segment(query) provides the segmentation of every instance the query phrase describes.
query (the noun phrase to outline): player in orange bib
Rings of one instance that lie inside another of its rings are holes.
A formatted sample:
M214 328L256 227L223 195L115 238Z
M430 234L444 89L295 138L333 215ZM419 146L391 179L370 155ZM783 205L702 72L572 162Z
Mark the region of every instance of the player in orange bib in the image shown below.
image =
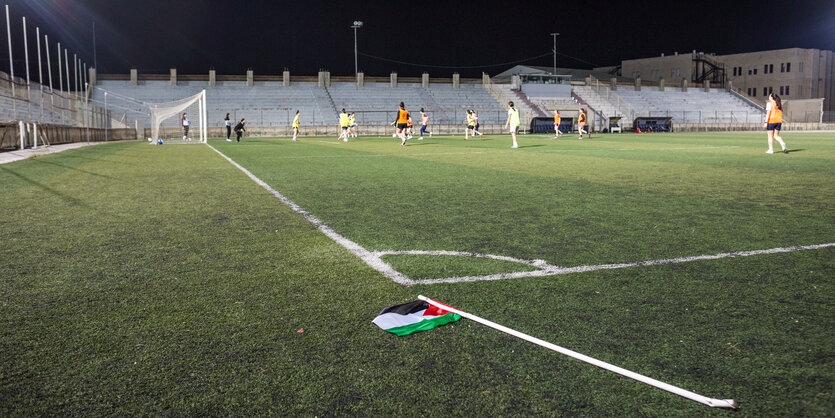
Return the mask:
M400 146L405 146L406 140L406 131L408 126L408 122L410 118L409 112L405 110L405 106L404 102L400 102L395 121L390 124L396 126L396 134L402 141Z
M432 133L427 130L429 123L429 118L423 107L420 109L421 117L421 122L420 135L419 140L423 140L423 137L424 133L428 133L431 138Z
M558 110L555 109L554 120L554 124L555 134L554 139L558 139L561 134L561 132L559 128L561 120L561 117Z
M776 94L770 94L768 98L768 102L766 106L766 118L765 127L767 131L768 139L768 150L764 153L769 154L773 154L773 142L775 138L779 142L784 153L788 153L786 145L779 133L780 133L782 121L782 106L780 97Z
M583 139L583 135L584 133L588 134L588 137L591 138L590 131L586 130L587 124L587 117L586 110L583 108L580 109L580 114L578 118L578 129L580 134L579 139Z

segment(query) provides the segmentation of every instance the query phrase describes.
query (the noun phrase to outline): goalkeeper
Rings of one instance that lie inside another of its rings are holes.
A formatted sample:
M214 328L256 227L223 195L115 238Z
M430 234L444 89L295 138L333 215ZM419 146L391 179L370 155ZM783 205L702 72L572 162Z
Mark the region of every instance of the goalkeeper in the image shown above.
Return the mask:
M245 126L246 121L245 118L242 118L239 123L235 126L234 130L236 134L237 140L237 142L240 142L242 135L242 133L246 131Z

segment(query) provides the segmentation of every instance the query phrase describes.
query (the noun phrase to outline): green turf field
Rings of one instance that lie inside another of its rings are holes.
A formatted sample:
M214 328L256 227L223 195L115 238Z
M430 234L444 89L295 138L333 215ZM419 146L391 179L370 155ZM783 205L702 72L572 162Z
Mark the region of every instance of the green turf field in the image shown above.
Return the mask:
M246 138L241 144L211 139L210 144L340 235L367 250L395 252L379 256L414 285L399 285L329 237L210 148L199 144L152 146L140 141L97 145L0 166L0 415L265 415L655 415L729 414L607 372L466 320L405 338L390 335L370 323L382 307L414 300L420 293L559 345L709 397L736 399L744 416L829 415L835 408L835 247L750 256L496 280L501 273L529 273L537 267L501 259L397 253L405 251L449 251L498 256L568 268L835 243L835 133L783 133L791 153L766 155L765 133L602 135L581 142L574 137L522 136L515 151L507 135L468 141L450 137L416 138L403 147L393 138L362 138L343 144L329 138L278 139Z

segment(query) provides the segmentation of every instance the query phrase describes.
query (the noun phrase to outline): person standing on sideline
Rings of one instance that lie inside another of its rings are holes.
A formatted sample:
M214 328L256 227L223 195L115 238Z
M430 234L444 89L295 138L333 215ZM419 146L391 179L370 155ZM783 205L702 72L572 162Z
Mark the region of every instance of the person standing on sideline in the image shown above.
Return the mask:
M555 111L554 120L554 124L555 134L554 139L558 139L561 133L560 129L559 128L561 121L561 117L558 110L556 108Z
M298 109L292 122L293 136L292 141L297 141L297 137L299 133L300 119L300 112Z
M508 103L508 117L504 128L509 130L511 134L513 141L512 149L518 148L517 136L517 132L520 124L519 112L514 106L514 102L510 101Z
M421 124L419 140L423 140L423 137L424 133L428 133L431 138L432 133L428 131L427 130L429 122L428 114L424 111L424 107L420 109L421 117Z
M224 119L225 127L226 125L227 136L226 140L227 142L231 142L232 122L230 118L230 113L227 113Z
M183 141L185 141L189 140L188 135L189 128L190 124L186 113L183 113L182 117L181 118L181 126L183 130Z
M586 130L587 122L587 116L585 108L580 108L580 114L578 120L579 139L583 139L583 135L584 131L590 139L591 137L590 132Z
M390 123L396 126L396 134L402 141L400 146L405 146L406 140L406 131L408 127L408 122L410 117L409 112L405 110L405 106L404 102L400 102L398 112L397 110L396 118L395 122Z
M780 97L776 94L769 94L768 101L766 108L766 118L765 127L767 131L768 139L768 150L764 153L769 154L773 154L773 142L775 138L778 141L784 153L788 153L786 145L779 133L780 133L782 121L782 106Z
M344 140L344 142L348 142L349 128L349 116L343 107L340 114L339 113L339 118L340 134L337 140Z
M246 131L245 126L246 121L243 117L240 121L234 128L237 138L237 142L240 142L242 135L242 133Z

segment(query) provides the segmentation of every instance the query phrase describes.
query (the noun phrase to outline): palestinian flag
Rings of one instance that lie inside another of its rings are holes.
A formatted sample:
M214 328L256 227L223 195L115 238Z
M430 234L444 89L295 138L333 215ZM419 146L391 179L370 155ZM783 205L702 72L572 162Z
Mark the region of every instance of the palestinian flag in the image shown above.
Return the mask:
M399 336L408 335L417 332L428 330L461 319L461 315L443 309L430 304L427 302L418 300L413 302L389 307L382 310L381 312L372 322L384 330Z

